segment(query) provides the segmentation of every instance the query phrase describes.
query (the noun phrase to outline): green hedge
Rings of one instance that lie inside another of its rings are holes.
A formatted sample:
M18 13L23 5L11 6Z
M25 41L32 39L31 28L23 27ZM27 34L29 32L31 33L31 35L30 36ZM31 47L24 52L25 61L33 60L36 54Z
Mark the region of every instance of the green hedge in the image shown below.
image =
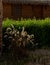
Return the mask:
M27 19L22 19L19 21L20 20L15 21L17 20L8 19L4 20L2 26L3 33L4 33L6 28L10 26L11 26L12 23L15 27L15 28L19 29L20 26L22 28L24 26L26 31L30 34L34 34L35 35L35 39L38 44L39 42L39 45L44 45L48 46L46 45L50 46L50 18L45 18L47 19L42 20L44 19L40 20L32 19L33 20L29 19L25 20Z

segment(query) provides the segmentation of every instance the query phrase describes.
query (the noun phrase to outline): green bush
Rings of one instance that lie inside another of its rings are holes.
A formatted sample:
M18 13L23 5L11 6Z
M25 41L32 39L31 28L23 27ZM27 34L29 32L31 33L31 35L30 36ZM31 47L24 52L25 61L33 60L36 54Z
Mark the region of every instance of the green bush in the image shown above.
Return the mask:
M50 46L50 18L45 18L47 19L42 20L44 19L40 20L32 19L33 20L29 19L22 19L19 21L20 20L15 21L17 20L8 19L4 20L2 26L3 34L5 32L6 28L10 26L12 24L13 24L15 28L19 29L19 27L21 31L21 29L24 25L26 32L27 30L28 34L34 34L35 35L35 39L38 44L39 42L39 46Z

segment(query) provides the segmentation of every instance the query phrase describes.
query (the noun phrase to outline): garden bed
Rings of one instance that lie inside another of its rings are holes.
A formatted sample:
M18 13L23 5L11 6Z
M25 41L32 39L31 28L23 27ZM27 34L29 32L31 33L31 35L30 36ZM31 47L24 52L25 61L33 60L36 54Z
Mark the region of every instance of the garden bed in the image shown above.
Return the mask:
M45 49L38 49L34 51L27 51L29 52L29 56L27 57L22 58L20 59L16 56L17 57L16 59L13 55L12 57L11 54L6 55L8 54L5 53L1 58L0 56L0 65L15 65L13 64L18 65L34 65L32 64L37 65L50 65L50 50L48 49L49 50Z
M32 33L34 36L34 41L32 41L36 44L37 42L38 45L33 46L33 47L30 45L28 45L28 48L19 46L19 48L16 48L16 45L15 46L15 48L14 45L13 46L9 51L4 52L0 55L2 55L0 58L1 58L0 61L0 65L4 65L2 64L7 65L15 65L13 64L18 65L34 65L32 64L37 65L50 65L50 47L49 49L50 45L50 18L47 18L42 20L31 19L33 20L29 19L25 20L27 19L21 19L21 21L17 20L16 22L16 20L8 19L4 20L2 25L2 29L3 37L2 35L4 41L4 33L6 32L7 28L11 28L11 25L13 25L15 29L15 32L17 29L20 33L22 31L22 27L26 28L25 29L24 33L27 32L27 34L31 35ZM17 51L21 53L17 54L16 53L18 52ZM13 52L12 49L13 48L14 48L16 49L13 49ZM31 46L32 48L30 49ZM23 54L25 55L20 55ZM17 41L16 39L15 41Z
M28 34L34 34L35 38L36 41L34 42L39 43L39 46L50 46L50 18L45 18L47 19L38 20L34 19L30 20L32 19L22 19L19 21L20 20L15 21L17 20L8 19L4 20L2 25L2 29L3 33L5 32L7 27L11 27L11 24L13 24L15 28L16 29L17 29L21 31L21 30L24 25L26 32L27 30Z

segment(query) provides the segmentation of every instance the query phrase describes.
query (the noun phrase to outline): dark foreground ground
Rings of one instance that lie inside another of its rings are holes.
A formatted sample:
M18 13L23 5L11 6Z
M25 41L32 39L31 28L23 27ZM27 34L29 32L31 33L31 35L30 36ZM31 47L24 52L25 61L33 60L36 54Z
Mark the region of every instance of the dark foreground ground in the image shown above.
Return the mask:
M0 65L50 65L50 49L38 49L34 51L28 51L28 56L27 57L23 57L19 58L17 56L13 56L13 54L8 53L10 54L6 53L5 53L1 56L0 57Z

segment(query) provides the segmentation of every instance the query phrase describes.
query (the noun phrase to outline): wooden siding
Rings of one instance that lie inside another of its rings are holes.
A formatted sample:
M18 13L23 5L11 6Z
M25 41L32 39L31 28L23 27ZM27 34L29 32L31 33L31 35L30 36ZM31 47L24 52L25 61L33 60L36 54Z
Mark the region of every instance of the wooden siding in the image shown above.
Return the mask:
M26 17L26 18L30 17L30 19L33 15L32 14L32 6L30 5L23 5L22 8L22 17Z
M32 17L41 18L50 17L50 5L29 5L23 4L25 5L21 5L17 4L19 5L15 4L3 4L3 17L5 18L9 17L7 18L11 18L15 19L23 17L24 18L34 18Z
M3 4L3 17L5 18L9 17L7 18L11 18L11 5L9 4Z
M12 11L11 9L12 14L11 15L13 19L21 18L22 12L22 7L23 6L19 5L15 4L17 5L12 5L12 9L11 7Z
M44 18L45 17L50 17L50 5L45 5L43 9Z
M42 10L41 12L42 8L41 10L41 5L34 5L32 6L33 10L33 14L32 12L33 16L33 17L40 18L42 17Z

